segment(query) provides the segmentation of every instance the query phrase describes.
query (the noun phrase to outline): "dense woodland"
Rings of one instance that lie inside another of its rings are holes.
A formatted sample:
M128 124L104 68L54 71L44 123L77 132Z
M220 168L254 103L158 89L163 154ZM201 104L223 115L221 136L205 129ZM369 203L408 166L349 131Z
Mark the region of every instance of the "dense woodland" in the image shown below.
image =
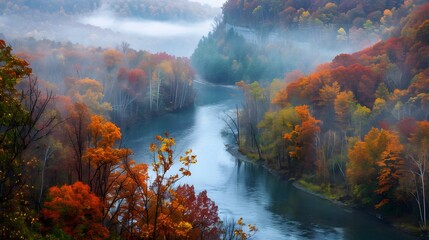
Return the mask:
M426 1L422 0L414 1L399 1L393 0L368 2L346 0L338 1L257 1L232 0L226 2L223 7L223 18L218 20L216 26L208 36L202 38L192 57L192 64L201 75L210 82L231 84L243 80L247 83L255 81L268 82L275 78L283 78L285 73L298 69L306 74L313 71L317 65L329 61L336 55L343 52L355 52L371 45L382 39L398 35L398 26L413 9Z
M409 6L413 9L410 14L403 16L392 37L385 39L370 47L352 54L339 54L331 62L319 65L314 72L306 74L296 71L288 72L283 81L276 79L269 84L241 81L236 84L244 91L245 97L242 110L228 113L229 125L242 151L283 176L296 180L305 187L324 194L329 198L340 200L361 208L368 209L413 231L427 231L427 207L428 179L427 175L429 156L429 31L429 4Z
M195 94L192 85L194 73L190 66L188 58L179 58L163 53L154 54L144 51L137 51L130 48L128 43L124 42L116 49L89 48L79 45L58 43L46 40L38 41L31 39L10 40L17 55L31 63L31 67L37 75L40 82L49 82L49 88L57 93L67 97L69 101L84 102L92 113L110 117L116 124L123 125L157 115L167 111L175 111L193 105Z

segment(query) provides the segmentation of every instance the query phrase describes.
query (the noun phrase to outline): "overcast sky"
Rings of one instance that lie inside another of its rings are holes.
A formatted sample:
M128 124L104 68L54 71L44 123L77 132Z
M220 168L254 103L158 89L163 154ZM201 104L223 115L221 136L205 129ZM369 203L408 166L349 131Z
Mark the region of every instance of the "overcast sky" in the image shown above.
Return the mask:
M226 0L190 0L192 1L201 3L211 5L209 6L216 7L221 7Z

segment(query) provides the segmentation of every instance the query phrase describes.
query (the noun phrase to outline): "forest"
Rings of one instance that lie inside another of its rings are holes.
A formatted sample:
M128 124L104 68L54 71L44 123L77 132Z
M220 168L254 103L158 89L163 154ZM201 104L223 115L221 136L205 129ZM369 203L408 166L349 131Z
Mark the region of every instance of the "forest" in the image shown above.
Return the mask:
M275 78L283 79L286 73L296 70L308 73L315 69L318 65L329 61L340 53L350 53L358 51L370 46L381 40L397 35L398 28L396 28L413 9L415 5L419 5L427 1L404 1L379 1L373 2L343 1L252 1L236 0L226 2L223 7L223 18L218 20L215 27L211 33L201 39L191 58L193 66L204 78L211 82L231 84L243 80L249 83L254 81L269 82Z
M241 151L287 179L294 180L303 187L322 194L330 199L335 199L369 211L375 212L387 220L418 234L427 232L427 168L429 140L429 40L429 4L423 4L406 2L400 7L410 13L401 17L399 23L392 31L391 36L363 50L350 54L339 54L330 62L319 65L311 72L307 74L297 71L286 73L283 80L276 79L270 83L246 80L235 83L244 91L245 99L241 110L228 114L229 126ZM224 10L233 4L241 1L228 1L224 6ZM227 11L238 11L237 7Z
M265 167L286 185L288 181L323 197L372 214L382 220L415 236L428 237L429 139L429 2L422 0L384 0L375 2L350 0L287 0L227 0L222 8L222 16L214 18L216 10L207 6L187 1L47 1L40 5L24 0L0 2L1 14L32 13L37 17L46 15L70 18L107 8L119 17L174 21L198 21L214 17L213 30L201 39L191 57L180 57L164 52L153 53L146 50L133 49L127 41L118 42L116 47L105 47L22 36L0 31L0 239L246 239L257 236L258 226L247 223L246 217L221 219L223 214L207 190L197 191L195 186L182 182L191 176L199 158L191 149L180 150L174 136L165 133L154 136L143 161L136 159L133 150L125 146L124 130L145 122L155 125L162 116L195 109L197 93L194 82L201 76L204 82L233 86L243 94L242 105L223 113L226 135L232 138L239 151L256 165Z
M122 42L117 49L90 48L79 45L63 44L46 40L38 41L31 39L22 39L12 41L18 56L32 63L32 67L40 81L48 82L51 84L50 88L67 97L72 101L83 102L88 106L92 113L106 116L110 115L113 121L119 125L134 122L142 118L149 118L167 111L175 111L192 105L194 100L194 92L192 86L194 75L187 58L176 57L163 53L152 54L146 51L138 51L131 49L128 43Z

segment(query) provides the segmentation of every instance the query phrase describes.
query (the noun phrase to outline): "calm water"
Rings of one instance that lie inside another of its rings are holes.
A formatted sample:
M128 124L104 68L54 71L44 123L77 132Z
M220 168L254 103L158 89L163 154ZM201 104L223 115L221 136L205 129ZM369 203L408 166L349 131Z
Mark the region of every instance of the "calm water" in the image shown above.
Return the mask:
M178 113L169 114L157 119L149 124L145 123L133 126L125 132L126 140L126 146L132 148L135 153L134 159L138 161L151 162L148 152L149 144L154 141L154 135L158 135L168 132L177 141L176 152L182 154L185 150L192 148L194 154L198 156L198 163L191 168L192 176L184 181L194 185L198 192L206 189L210 198L218 205L221 218L228 217L238 218L243 217L246 223L256 224L259 230L254 239L354 239L358 240L381 239L414 239L382 223L377 219L361 212L343 208L299 190L273 176L261 167L246 163L240 163L225 150L225 145L229 140L221 134L225 127L221 114L241 103L241 92L233 87L218 86L197 82L195 84L198 94L194 108Z

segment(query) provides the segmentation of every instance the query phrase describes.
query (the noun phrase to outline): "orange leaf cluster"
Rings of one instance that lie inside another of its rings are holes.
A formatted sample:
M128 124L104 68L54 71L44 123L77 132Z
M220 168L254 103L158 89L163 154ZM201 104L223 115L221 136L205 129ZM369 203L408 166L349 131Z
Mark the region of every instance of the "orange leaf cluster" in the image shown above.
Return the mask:
M42 212L43 217L45 221L50 222L47 225L59 227L67 234L76 239L105 239L109 237L109 231L101 224L102 216L102 204L99 198L91 192L89 186L79 182L77 182L72 185L65 185L61 187L50 187L48 195L48 199Z

